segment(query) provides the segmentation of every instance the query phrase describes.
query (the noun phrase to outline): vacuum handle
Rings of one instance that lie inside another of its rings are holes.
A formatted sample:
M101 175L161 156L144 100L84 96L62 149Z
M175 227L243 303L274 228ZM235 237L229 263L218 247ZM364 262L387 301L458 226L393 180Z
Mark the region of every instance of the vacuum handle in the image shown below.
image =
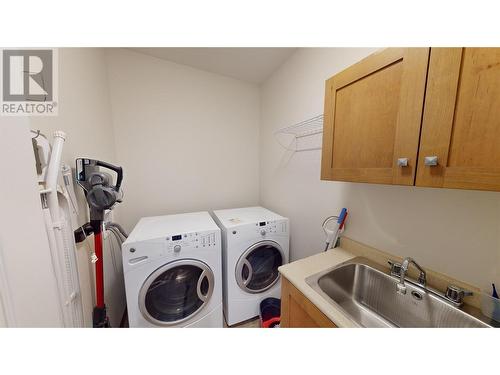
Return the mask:
M117 193L119 190L122 182L123 176L123 171L122 167L115 166L109 163L103 161L97 160L95 165L102 167L112 170L117 173L117 181L114 189Z

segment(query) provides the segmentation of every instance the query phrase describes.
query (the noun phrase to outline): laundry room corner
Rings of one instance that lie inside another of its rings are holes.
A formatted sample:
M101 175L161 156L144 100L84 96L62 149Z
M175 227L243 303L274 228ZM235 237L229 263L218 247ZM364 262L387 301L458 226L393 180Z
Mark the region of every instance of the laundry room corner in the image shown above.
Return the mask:
M77 48L61 48L59 52L59 107L58 116L50 117L29 117L30 129L37 129L51 140L54 131L63 131L66 135L62 156L62 162L70 167L74 174L76 158L88 156L116 163L116 154L115 139L112 124L108 81L104 49L94 48L83 49ZM87 240L78 244L76 250L85 321L85 326L92 326L91 316L95 298L94 287L94 270L89 260L93 251L92 235ZM111 321L114 326L119 326L125 310L125 295L121 262L116 267L110 262L106 262L106 274L108 306ZM80 226L87 222L87 203L79 187L74 184L79 213L75 225ZM110 251L118 252L112 238L106 238L105 254L108 259L112 258Z
M259 134L260 96L257 84L198 69L169 60L170 55L162 58L131 49L106 49L106 57L117 158L125 169L128 181L125 189L127 201L117 210L126 229L130 231L138 220L145 215L159 215L167 212L173 214L186 212L257 205L259 201Z

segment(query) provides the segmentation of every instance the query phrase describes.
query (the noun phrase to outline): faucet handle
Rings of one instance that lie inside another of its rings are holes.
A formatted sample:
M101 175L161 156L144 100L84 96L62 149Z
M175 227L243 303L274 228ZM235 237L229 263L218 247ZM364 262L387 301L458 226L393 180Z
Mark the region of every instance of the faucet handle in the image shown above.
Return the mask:
M463 304L463 298L467 296L472 296L473 292L471 291L465 290L459 287L453 285L449 285L446 290L445 297L452 302L456 304L461 305Z
M425 272L420 272L418 279L418 283L423 286L425 287L427 282L426 280L426 276Z
M390 273L393 276L400 277L401 273L401 267L402 267L401 263L391 260L389 260L388 263L391 266Z

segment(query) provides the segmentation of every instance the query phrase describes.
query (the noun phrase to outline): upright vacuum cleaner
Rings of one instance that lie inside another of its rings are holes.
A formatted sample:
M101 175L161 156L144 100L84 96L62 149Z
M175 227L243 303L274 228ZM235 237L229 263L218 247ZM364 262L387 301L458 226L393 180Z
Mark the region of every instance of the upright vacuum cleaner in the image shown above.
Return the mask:
M122 192L120 189L123 177L123 172L122 168L102 161L84 158L78 158L76 161L76 179L79 185L83 188L90 211L90 222L75 231L75 238L78 243L88 235L94 233L94 239L95 254L97 258L95 264L96 286L96 305L93 311L93 328L102 328L109 327L109 320L106 313L106 308L104 300L103 245L102 230L105 210L111 210L116 203L120 203L122 198ZM101 168L110 170L116 173L116 184L112 186L112 178L110 174L100 170Z

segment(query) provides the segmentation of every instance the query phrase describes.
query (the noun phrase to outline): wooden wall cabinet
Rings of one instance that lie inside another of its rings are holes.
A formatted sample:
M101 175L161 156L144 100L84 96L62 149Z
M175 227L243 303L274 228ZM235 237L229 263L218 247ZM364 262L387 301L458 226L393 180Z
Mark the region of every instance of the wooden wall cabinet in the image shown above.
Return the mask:
M370 56L326 81L323 145L321 179L328 180L487 190L500 190L500 49L488 48L389 48Z
M500 48L433 48L429 64L428 79L421 136L416 186L422 186L500 191ZM426 156L437 156L438 166L426 166L424 162Z
M296 288L289 282L286 278L282 277L281 292L281 319L280 326L284 328L333 328L337 326L330 320Z
M425 88L429 52L429 48L389 48L372 55L332 77L326 82L322 166L322 179L330 180L392 184L413 185L416 168L416 161ZM404 169L397 166L397 158L408 158L408 164Z

